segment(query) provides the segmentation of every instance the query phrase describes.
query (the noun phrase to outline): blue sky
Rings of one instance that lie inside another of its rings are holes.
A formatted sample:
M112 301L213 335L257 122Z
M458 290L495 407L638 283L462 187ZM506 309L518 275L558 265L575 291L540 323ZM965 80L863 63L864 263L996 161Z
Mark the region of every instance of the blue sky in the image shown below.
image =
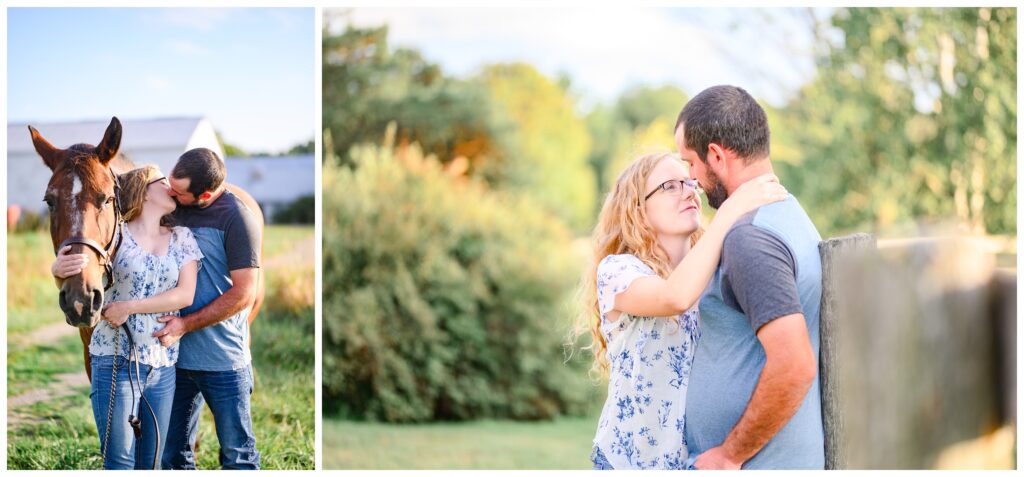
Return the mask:
M207 116L226 141L249 151L278 151L312 139L317 122L315 103L315 21L313 8L220 9L118 8L9 8L8 13L8 121L61 121L115 117L130 118L189 116Z
M725 8L597 8L366 8L328 9L324 18L333 19L332 30L342 30L347 21L361 27L389 24L389 40L392 44L417 48L430 60L441 64L446 71L458 75L471 75L486 63L513 61L528 61L550 77L565 72L582 95L583 106L600 101L611 101L632 84L674 84L692 96L704 88L723 83L740 85L771 104L780 105L814 74L810 15L826 16L829 10Z

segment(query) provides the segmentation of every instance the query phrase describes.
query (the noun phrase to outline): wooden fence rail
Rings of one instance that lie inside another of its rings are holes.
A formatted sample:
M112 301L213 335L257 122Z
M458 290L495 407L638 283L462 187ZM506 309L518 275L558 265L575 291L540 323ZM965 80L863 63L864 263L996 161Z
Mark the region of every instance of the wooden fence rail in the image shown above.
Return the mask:
M995 256L981 239L949 238L877 243L872 235L860 234L822 241L823 290L821 316L820 372L827 469L924 469L934 467L941 452L952 445L986 435L1008 424L1015 425L1016 307L1016 272L995 269Z

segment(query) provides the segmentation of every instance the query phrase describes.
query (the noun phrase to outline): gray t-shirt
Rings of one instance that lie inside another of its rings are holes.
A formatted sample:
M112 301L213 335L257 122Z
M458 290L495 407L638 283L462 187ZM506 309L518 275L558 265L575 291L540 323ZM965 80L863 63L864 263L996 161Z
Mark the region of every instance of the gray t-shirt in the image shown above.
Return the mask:
M787 200L765 206L741 218L726 236L719 268L701 299L699 307L702 336L694 356L687 397L685 438L691 457L722 444L745 410L756 386L765 362L764 350L756 335L757 329L774 319L803 312L816 361L818 357L821 286L821 266L818 245L821 239L813 224L794 197L790 196ZM819 381L817 376L796 414L759 452L744 464L743 469L824 469L824 443L820 404Z

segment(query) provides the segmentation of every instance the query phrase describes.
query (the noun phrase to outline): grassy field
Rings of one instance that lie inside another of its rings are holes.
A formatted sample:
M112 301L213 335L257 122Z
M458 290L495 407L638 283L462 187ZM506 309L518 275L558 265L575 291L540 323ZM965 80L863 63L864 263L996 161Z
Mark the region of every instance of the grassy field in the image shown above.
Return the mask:
M591 469L589 458L597 420L597 416L580 418L563 418L548 422L480 421L468 423L440 423L417 425L402 425L346 421L325 419L323 426L323 466L327 469Z
M68 335L56 302L56 290L48 271L53 252L47 232L8 235L8 469L100 469L99 440L92 415L88 384L83 381L82 347L76 330ZM272 226L267 228L264 251L267 274L267 296L263 310L253 325L253 357L256 383L252 401L254 427L264 469L312 469L314 465L314 298L313 227ZM218 446L209 411L202 417L199 468L218 469ZM27 404L12 406L12 399L34 394L40 395Z

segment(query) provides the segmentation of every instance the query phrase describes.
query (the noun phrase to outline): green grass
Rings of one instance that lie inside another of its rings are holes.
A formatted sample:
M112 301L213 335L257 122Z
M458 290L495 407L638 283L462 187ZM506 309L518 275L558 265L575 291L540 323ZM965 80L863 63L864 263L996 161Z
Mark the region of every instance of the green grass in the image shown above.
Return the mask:
M290 307L290 312L272 311L273 307L265 307L253 324L253 357L256 383L252 400L253 423L263 469L312 469L314 465L314 311L311 303ZM8 297L19 297L8 302L8 396L16 396L33 389L55 385L57 374L83 371L81 344L77 332L54 343L20 345L26 333L52 323L64 323L55 301L56 290L47 272L52 257L48 236L45 232L8 235L8 276L22 278L8 280ZM8 469L100 469L102 464L99 452L99 440L92 414L88 386L73 388L71 395L9 410L7 415L17 414L19 421L8 426ZM267 228L266 258L285 253L313 237L313 227L272 227ZM201 447L198 462L200 469L219 468L218 445L211 415L206 410L200 424ZM312 285L314 269L310 264L288 264L285 271ZM267 291L268 301L274 291L272 287ZM278 271L267 269L269 275Z
M49 232L34 231L17 234L8 234L8 279L7 283L8 311L7 329L9 334L25 333L53 323L61 323L65 320L57 305L57 289L49 269L54 257Z
M8 396L16 396L30 390L48 385L57 381L57 375L65 373L84 372L82 345L79 335L75 334L67 336L54 343L22 348L9 347L8 352L7 378L8 382Z
M403 425L359 422L325 419L323 426L323 464L326 469L589 469L591 465L589 459L598 418L593 416L581 418L562 418L547 422L481 421L466 423L442 423L415 425Z
M303 240L310 240L313 236L313 227L305 225L273 225L266 228L264 236L263 252L265 257L269 258L291 250L299 242Z

